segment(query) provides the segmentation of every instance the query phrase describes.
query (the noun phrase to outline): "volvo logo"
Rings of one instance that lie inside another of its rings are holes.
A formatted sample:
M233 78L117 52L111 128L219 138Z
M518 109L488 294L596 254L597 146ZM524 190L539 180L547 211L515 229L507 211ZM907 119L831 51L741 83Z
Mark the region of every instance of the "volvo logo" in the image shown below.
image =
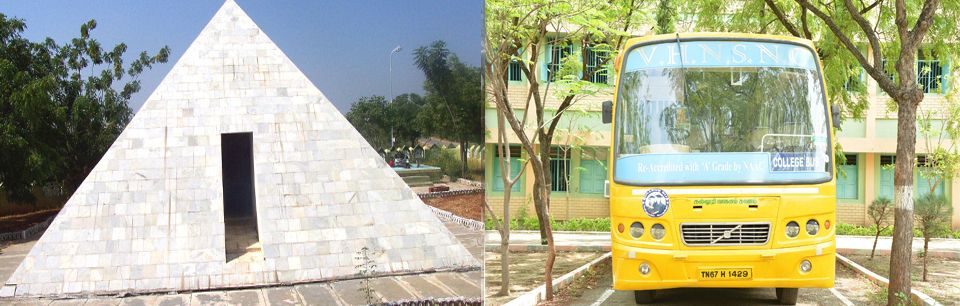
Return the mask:
M733 232L739 230L742 226L742 224L738 224L738 225L731 229L724 231L721 236L711 241L710 244L715 244L721 240L724 239L730 239L732 235Z
M649 216L654 218L663 216L669 208L669 198L664 190L657 188L652 188L646 192L642 202L644 212Z

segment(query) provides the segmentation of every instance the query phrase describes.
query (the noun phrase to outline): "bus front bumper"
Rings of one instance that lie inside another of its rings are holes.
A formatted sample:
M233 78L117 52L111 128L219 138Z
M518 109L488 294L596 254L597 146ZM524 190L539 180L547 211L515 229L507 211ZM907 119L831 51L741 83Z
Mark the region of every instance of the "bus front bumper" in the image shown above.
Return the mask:
M712 250L708 247L695 250L667 250L640 248L614 244L612 251L613 273L613 288L617 290L646 290L691 287L760 288L807 288L811 287L828 288L834 286L835 266L835 240L812 245L787 248L752 250ZM805 259L811 263L812 269L808 272L801 272L800 264ZM641 263L646 263L650 271L645 275L640 272ZM749 277L744 277L744 271L749 271ZM730 277L718 278L722 274ZM738 277L732 277L735 272Z

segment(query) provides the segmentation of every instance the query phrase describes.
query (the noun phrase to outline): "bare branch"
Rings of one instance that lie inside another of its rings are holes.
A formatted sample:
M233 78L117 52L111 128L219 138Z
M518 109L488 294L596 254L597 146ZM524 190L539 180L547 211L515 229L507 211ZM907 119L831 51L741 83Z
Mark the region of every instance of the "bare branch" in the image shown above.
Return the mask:
M895 0L895 22L900 38L905 42L910 39L909 31L907 23L906 9L905 5L904 0Z
M914 44L918 44L922 39L932 24L934 18L933 17L939 5L939 0L929 0L925 1L920 14L915 24L913 29L910 30L911 40Z
M870 5L865 7L858 12L861 14L865 14L871 10L876 7L881 3L882 3L882 0L877 0L871 4ZM863 4L861 0L861 5Z
M806 39L813 39L813 36L810 31L809 28L807 20L807 14L808 10L805 8L801 7L801 22L803 31Z
M897 89L891 80L886 77L885 73L876 66L880 64L880 55L877 53L873 54L876 61L876 65L870 63L864 55L851 40L847 33L844 33L837 25L832 18L807 0L794 0L821 19L838 39L851 53L857 60L868 74L877 81L879 86L888 93L896 92ZM880 52L878 43L875 52ZM869 34L876 34L871 31L864 31Z
M764 0L768 7L770 7L773 12L782 25L794 36L799 37L803 37L793 24L789 21L781 9L771 0Z

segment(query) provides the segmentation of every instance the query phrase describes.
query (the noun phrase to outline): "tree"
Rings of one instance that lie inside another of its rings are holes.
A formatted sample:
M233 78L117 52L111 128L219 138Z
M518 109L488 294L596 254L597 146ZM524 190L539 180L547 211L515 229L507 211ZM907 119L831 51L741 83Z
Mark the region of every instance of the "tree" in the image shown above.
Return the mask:
M80 36L65 44L59 44L49 38L41 42L32 42L21 35L26 26L23 20L0 15L0 76L4 81L0 83L0 162L5 166L0 169L0 184L13 202L33 202L32 188L44 185L60 186L68 195L79 185L126 126L132 116L128 103L132 95L141 89L138 77L143 71L168 60L170 49L164 46L153 56L143 51L128 65L124 65L125 44L120 43L107 50L89 34L97 25L93 19L80 26Z
M423 133L458 141L460 146L461 176L467 176L467 151L469 142L478 143L482 141L482 97L480 74L479 68L469 66L461 62L457 56L450 53L443 41L439 40L428 46L421 46L414 51L416 64L426 77L424 87L427 92L427 101L420 119L423 124Z
M933 193L928 193L917 199L916 206L916 215L917 227L922 234L924 239L923 254L923 268L922 281L927 281L927 260L929 256L928 251L928 246L930 239L950 232L950 228L949 224L952 212L952 207L949 201L944 198Z
M414 93L407 93L396 97L393 102L388 104L386 112L388 121L393 133L392 137L396 139L398 144L405 144L412 147L417 145L417 140L421 137L423 128L423 123L418 120L423 108L426 103L424 98Z
M485 85L489 98L503 114L499 119L505 120L528 156L534 184L532 193L534 205L541 228L541 241L547 245L547 257L544 274L547 301L553 299L552 270L556 255L550 222L550 198L551 186L550 153L558 125L565 112L577 102L579 96L596 94L602 90L609 92L610 85L589 82L594 73L604 71L608 61L632 33L636 31L650 19L640 11L641 1L607 1L585 0L554 2L546 0L526 0L520 1L486 0L486 33L484 43L485 62L483 69ZM545 62L540 53L549 45L563 46L575 41L594 48L583 48L580 58L587 58L588 52L598 52L608 55L596 65L588 67L586 61L576 61L577 56L566 56L547 77L553 82L542 82L538 70ZM525 101L512 101L508 91L508 67L513 60L518 62L528 88ZM557 99L555 113L547 113L547 98ZM561 35L555 35L560 29L570 29ZM524 116L517 115L521 110Z
M657 34L662 34L675 32L674 18L676 17L676 8L671 0L659 0L657 6L657 10L655 18L656 22L656 30Z
M897 145L894 178L894 194L895 212L893 244L890 265L891 276L888 293L888 303L893 306L898 295L910 295L910 265L913 219L913 170L915 154L917 109L924 97L922 88L918 87L915 60L923 44L938 55L955 55L956 51L948 46L960 38L956 23L960 16L960 3L955 1L921 0L908 2L904 0L857 2L846 0L834 2L812 2L808 0L701 0L688 3L687 12L696 18L697 27L736 29L742 31L784 33L793 36L816 40L828 76L843 75L847 77L829 79L828 92L845 92L838 89L853 75L853 67L859 66L895 102L898 121ZM842 107L854 117L859 117L866 106L862 99L841 94L832 99L842 101ZM895 66L885 65L884 58L895 59ZM733 7L739 8L731 13Z
M367 141L370 145L379 150L390 147L390 129L391 123L387 111L387 102L383 96L372 96L370 97L362 97L352 104L350 109L346 115L348 120Z
M918 128L925 141L926 148L932 152L924 157L924 163L918 162L918 168L921 175L918 179L925 180L929 188L917 199L916 212L915 216L918 228L924 237L923 267L923 281L927 281L927 271L928 245L930 239L945 233L949 233L952 210L951 202L937 193L937 188L944 181L953 179L960 170L960 151L957 146L960 141L960 105L957 100L958 89L952 89L946 96L946 107L941 109L933 109L919 112ZM939 124L934 123L939 120Z
M508 138L506 133L504 112L498 109L497 113L498 119L497 151L500 158L494 158L494 162L499 162L499 168L501 172L501 178L503 186L503 215L502 219L498 219L495 212L490 207L486 200L484 200L484 209L489 213L492 220L500 235L501 241L501 288L497 295L502 296L506 296L510 294L509 267L509 250L510 228L510 204L513 185L519 180L526 167L526 163L520 166L520 171L514 175L512 174L511 157Z
M891 212L891 203L890 199L883 197L879 197L870 204L867 212L870 219L875 227L875 239L872 248L870 259L872 260L874 257L877 244L880 234L887 229L891 226L888 224L884 225L887 221Z

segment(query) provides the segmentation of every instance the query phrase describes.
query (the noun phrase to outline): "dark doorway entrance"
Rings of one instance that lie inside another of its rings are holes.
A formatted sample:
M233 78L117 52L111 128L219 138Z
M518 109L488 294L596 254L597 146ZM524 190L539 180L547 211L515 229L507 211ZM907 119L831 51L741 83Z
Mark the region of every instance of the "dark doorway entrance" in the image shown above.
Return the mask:
M252 137L252 133L230 133L221 135L221 143L223 191L223 206L225 233L225 248L226 258L228 262L250 253L260 253L260 246L257 229L257 222L254 171Z

